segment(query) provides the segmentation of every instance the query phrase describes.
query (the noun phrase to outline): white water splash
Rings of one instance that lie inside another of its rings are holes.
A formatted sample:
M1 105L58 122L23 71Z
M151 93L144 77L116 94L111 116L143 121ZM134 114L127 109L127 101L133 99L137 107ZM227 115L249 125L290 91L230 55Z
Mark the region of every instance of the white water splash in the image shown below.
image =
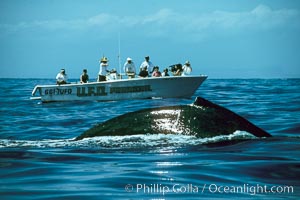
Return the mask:
M237 140L246 139L255 139L256 137L249 133L244 131L236 131L232 134L228 135L222 135L209 138L198 138L194 136L179 135L163 134L140 135L124 136L104 136L88 138L76 141L75 138L71 139L63 139L59 140L47 139L39 141L19 140L12 140L4 139L0 140L0 148L55 148L80 147L91 148L100 147L104 148L121 147L143 147L168 146L179 146L194 145L214 143L225 141Z

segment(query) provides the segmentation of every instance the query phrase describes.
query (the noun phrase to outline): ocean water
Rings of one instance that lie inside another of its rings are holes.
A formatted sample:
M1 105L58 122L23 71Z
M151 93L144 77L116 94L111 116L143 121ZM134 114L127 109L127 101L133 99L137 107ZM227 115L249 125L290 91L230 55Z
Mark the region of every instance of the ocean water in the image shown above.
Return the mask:
M37 84L46 84L54 81L46 79L0 79L0 122L0 198L4 200L72 199L221 199L300 199L300 79L207 79L199 88L191 99L157 99L104 102L70 102L42 103L38 101L29 100L33 87ZM200 96L236 112L274 136L270 138L257 138L246 132L237 131L228 136L199 139L191 136L170 136L161 134L153 135L117 136L98 137L75 141L73 139L94 125L125 113L151 107L187 104L192 103L196 96Z

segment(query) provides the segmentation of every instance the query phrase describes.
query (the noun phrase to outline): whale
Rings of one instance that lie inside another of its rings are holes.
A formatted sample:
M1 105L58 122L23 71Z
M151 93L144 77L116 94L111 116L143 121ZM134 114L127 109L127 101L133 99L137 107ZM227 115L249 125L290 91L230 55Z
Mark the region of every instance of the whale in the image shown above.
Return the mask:
M149 108L127 113L113 118L98 124L83 133L76 138L76 140L80 140L86 138L98 136L121 136L147 134L177 134L193 136L200 138L212 137L222 135L228 135L232 134L236 131L245 131L257 137L271 137L271 135L262 129L258 127L243 117L225 108L201 97L196 97L195 101L189 105L167 106L163 107Z

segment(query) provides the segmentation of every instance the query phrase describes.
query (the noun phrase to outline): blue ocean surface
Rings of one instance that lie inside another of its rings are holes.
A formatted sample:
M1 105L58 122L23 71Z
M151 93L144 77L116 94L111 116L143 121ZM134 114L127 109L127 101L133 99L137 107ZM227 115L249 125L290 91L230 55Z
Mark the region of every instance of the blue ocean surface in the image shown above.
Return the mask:
M103 102L64 102L44 103L30 99L32 89L37 84L51 84L54 80L44 79L0 79L0 122L0 198L5 200L72 199L167 199L300 199L300 79L207 79L190 99L156 99ZM99 123L128 112L153 107L191 104L196 96L200 96L229 109L270 133L274 137L266 138L257 138L246 132L237 131L229 135L201 139L191 136L158 134L154 135L115 136L97 137L74 141L75 137Z

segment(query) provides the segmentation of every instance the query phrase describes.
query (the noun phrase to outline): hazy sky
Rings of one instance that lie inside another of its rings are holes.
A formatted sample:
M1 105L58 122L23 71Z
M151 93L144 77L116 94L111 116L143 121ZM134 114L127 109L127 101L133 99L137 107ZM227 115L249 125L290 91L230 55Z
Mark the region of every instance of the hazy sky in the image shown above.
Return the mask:
M193 74L206 74L211 78L277 78L300 77L300 1L294 0L151 0L0 0L0 63L1 68L0 77L17 78L54 78L61 68L65 68L70 78L79 78L83 68L87 68L91 78L96 77L99 70L99 59L104 55L109 58L110 67L119 69L118 56L120 34L121 66L125 61L127 57L131 57L138 68L146 55L150 56L151 61L161 69L175 63L182 63L189 59L193 68Z

